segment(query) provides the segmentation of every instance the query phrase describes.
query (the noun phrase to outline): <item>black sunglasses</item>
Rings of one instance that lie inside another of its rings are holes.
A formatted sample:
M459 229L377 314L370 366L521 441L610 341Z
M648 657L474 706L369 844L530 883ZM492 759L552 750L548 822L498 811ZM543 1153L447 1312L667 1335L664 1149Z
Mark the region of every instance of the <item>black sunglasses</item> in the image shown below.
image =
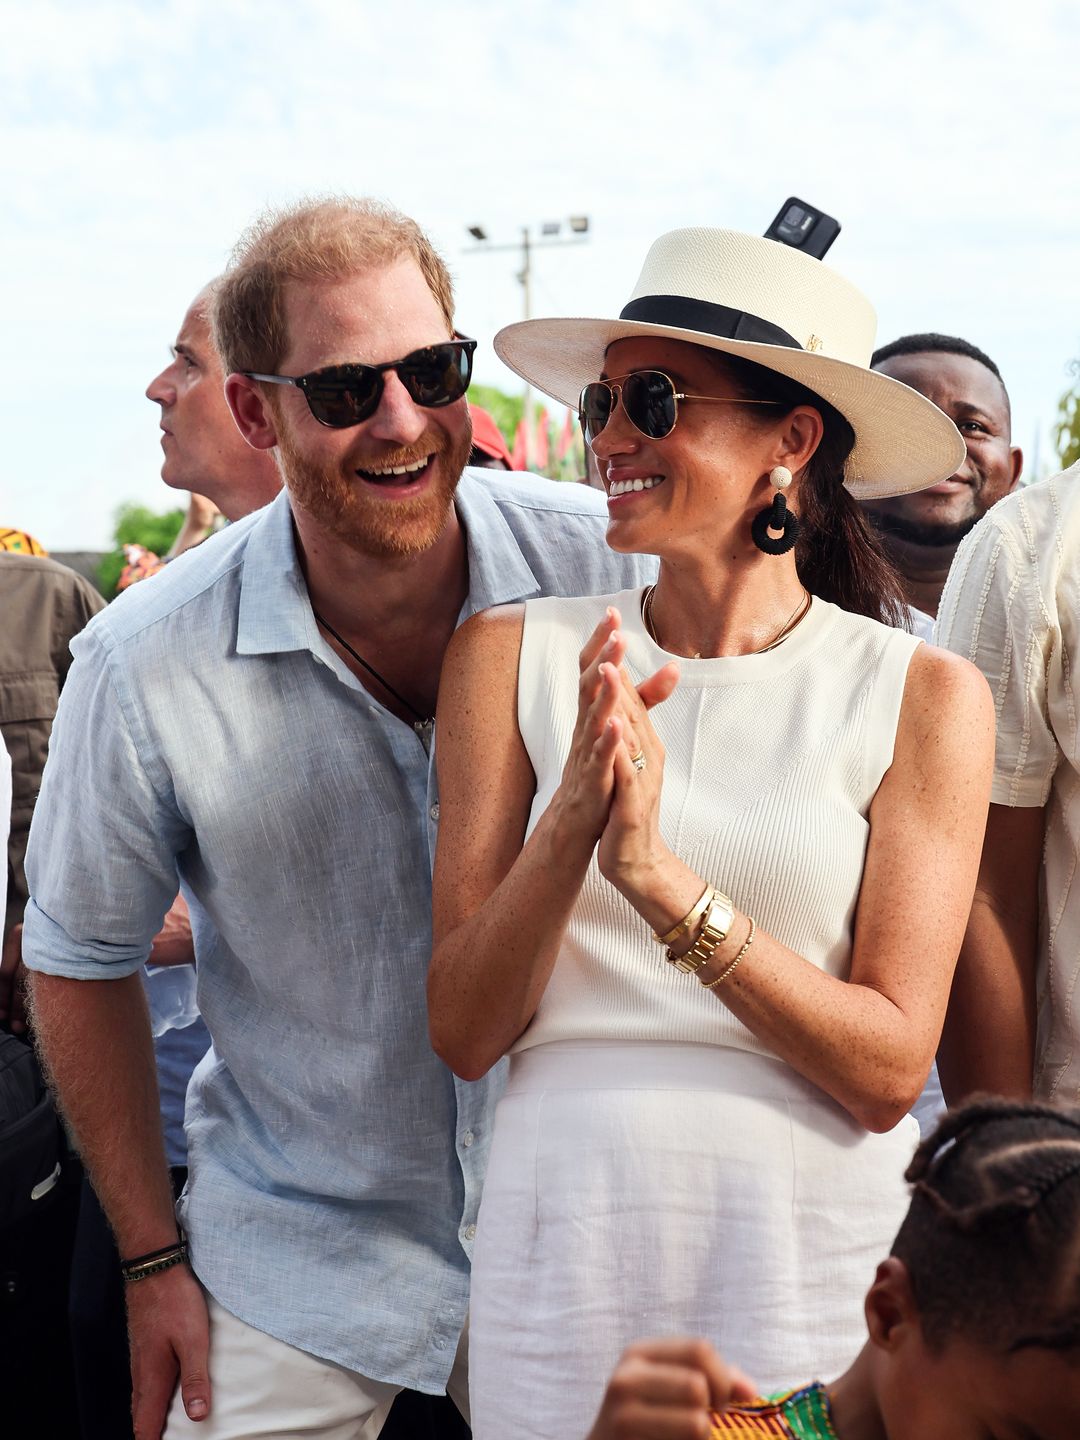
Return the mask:
M376 412L383 395L385 372L394 370L413 402L425 408L439 408L453 403L466 394L471 378L472 358L477 341L463 337L415 350L402 359L377 365L355 364L336 365L295 377L244 371L245 377L260 382L297 386L304 395L312 415L319 423L332 428L346 428L360 424Z
M585 440L590 446L607 425L620 399L627 418L646 437L655 440L665 438L674 430L678 416L678 403L682 401L705 401L716 403L779 405L778 401L743 399L739 397L700 396L678 392L671 377L659 370L641 370L615 379L592 382L582 389L579 400L579 419Z

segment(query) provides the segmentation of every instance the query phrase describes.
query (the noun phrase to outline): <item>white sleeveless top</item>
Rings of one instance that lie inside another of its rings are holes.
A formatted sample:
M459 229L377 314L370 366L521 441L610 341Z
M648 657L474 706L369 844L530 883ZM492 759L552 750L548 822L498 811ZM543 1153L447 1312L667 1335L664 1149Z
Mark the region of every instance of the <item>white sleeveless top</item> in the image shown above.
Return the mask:
M726 893L767 932L828 973L844 978L849 972L854 917L868 842L870 804L891 762L907 670L919 639L815 598L805 619L782 645L764 654L696 660L673 656L655 644L642 623L640 590L607 597L549 598L526 602L518 682L518 724L538 781L528 832L548 805L561 777L576 721L579 652L610 603L619 608L628 645L626 668L636 684L674 657L682 674L674 694L650 713L666 752L659 827L665 841L694 871ZM601 875L594 854L540 1007L512 1050L570 1040L673 1041L723 1045L764 1054L772 1053L696 980L667 964L645 921Z

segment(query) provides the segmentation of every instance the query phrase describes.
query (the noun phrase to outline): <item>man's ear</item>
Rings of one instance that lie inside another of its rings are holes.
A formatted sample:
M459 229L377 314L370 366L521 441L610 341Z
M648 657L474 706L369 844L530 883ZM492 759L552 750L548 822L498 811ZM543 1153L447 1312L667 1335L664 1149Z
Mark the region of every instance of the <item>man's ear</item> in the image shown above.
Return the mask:
M240 373L232 373L225 379L224 390L225 398L238 429L248 444L257 450L270 450L278 444L278 438L274 417L266 397L258 384Z
M866 1297L864 1307L870 1341L877 1348L888 1351L895 1349L912 1325L919 1327L919 1316L906 1264L895 1256L891 1256L879 1264L874 1281Z
M1007 493L1011 493L1016 488L1021 476L1023 465L1023 455L1019 446L1011 446L1010 451L1011 481Z

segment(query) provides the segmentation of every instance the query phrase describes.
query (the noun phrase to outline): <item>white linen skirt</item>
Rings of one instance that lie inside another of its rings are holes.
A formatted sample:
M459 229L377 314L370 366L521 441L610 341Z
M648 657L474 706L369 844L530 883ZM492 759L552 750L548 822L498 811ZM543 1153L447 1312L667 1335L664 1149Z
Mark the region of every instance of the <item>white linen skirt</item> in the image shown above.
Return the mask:
M470 1391L474 1440L581 1440L595 1419L607 1379L624 1347L637 1339L675 1334L705 1335L765 1391L841 1373L865 1341L862 1300L908 1206L903 1172L918 1140L918 1124L909 1116L885 1136L868 1133L831 1099L781 1061L735 1050L703 1045L574 1041L549 1044L512 1055L507 1088L498 1109L474 1252L470 1329Z

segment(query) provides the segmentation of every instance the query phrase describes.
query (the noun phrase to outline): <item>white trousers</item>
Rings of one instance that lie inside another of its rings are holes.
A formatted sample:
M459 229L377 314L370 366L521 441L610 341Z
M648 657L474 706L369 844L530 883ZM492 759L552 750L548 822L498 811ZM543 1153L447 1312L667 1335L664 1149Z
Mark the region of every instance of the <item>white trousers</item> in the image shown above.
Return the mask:
M186 1416L178 1389L169 1413L164 1440L278 1440L302 1435L307 1440L373 1440L380 1434L400 1386L374 1380L286 1344L239 1320L209 1296L211 1412L207 1419L194 1423ZM465 1328L446 1390L467 1420L467 1327Z

